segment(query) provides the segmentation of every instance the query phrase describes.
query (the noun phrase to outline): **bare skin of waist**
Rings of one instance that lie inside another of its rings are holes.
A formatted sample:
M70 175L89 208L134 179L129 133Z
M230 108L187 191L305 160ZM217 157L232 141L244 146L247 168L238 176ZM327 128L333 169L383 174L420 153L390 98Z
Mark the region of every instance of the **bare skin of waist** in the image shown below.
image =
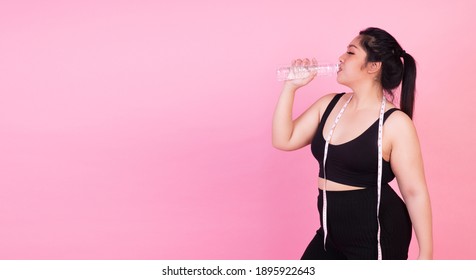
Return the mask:
M365 189L362 187L353 186L342 184L328 180L326 185L326 180L322 178L319 178L318 183L318 187L323 190L324 190L324 186L326 186L326 191L345 191L358 190Z

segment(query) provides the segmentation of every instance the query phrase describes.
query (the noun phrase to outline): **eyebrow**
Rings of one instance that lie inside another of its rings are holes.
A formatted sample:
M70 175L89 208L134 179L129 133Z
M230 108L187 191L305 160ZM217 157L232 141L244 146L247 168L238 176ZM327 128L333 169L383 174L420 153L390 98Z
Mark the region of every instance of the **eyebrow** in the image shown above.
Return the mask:
M349 47L347 48L353 47L359 49L356 45L351 44L347 46Z

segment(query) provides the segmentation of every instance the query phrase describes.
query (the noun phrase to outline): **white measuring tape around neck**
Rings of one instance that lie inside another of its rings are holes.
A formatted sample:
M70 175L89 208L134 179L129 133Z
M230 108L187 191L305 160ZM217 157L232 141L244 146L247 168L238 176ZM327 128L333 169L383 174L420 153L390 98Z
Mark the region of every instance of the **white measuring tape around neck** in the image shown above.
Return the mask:
M379 119L378 134L378 163L377 186L377 225L378 223L377 234L378 260L382 260L382 254L380 238L380 225L379 216L381 193L382 169L382 146L383 124L386 102L385 98L383 95L381 106ZM324 150L323 167L324 180L323 193L323 219L324 241L324 250L326 247L326 241L328 232L327 225L327 198L326 191L327 187L326 164L327 157L328 153L328 148L335 128L346 108L353 96L352 94L342 108L336 117L327 137Z

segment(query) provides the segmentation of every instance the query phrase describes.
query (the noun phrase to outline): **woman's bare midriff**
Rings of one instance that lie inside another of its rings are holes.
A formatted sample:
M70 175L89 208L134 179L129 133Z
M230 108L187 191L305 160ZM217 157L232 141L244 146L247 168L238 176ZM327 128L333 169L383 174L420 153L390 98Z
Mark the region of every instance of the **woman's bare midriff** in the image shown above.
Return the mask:
M318 183L318 187L323 190L326 185L326 191L347 191L358 190L365 189L362 187L353 186L342 184L328 180L327 179L327 184L325 185L326 182L326 180L322 178L319 178Z

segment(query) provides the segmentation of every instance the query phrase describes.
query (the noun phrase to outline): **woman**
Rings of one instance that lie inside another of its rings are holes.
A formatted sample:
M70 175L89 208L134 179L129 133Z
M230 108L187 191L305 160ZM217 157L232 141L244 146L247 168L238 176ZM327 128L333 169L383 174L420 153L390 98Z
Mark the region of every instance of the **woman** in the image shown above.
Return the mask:
M418 137L412 121L416 74L415 62L412 56L404 51L395 38L385 31L377 28L367 28L351 41L345 53L339 57L340 66L337 75L337 82L350 88L353 92L327 95L318 100L296 119L291 119L295 92L312 81L316 74L312 71L307 78L285 81L273 118L273 146L282 150L295 150L311 144L311 149L320 166L318 184L319 189L318 204L321 226L303 254L302 259L407 259L413 224L419 247L418 259L432 259L432 223L430 201L427 189ZM401 83L400 110L392 103L394 91ZM388 185L396 177L404 202ZM307 66L315 64L315 60L299 59L293 62L293 66Z

